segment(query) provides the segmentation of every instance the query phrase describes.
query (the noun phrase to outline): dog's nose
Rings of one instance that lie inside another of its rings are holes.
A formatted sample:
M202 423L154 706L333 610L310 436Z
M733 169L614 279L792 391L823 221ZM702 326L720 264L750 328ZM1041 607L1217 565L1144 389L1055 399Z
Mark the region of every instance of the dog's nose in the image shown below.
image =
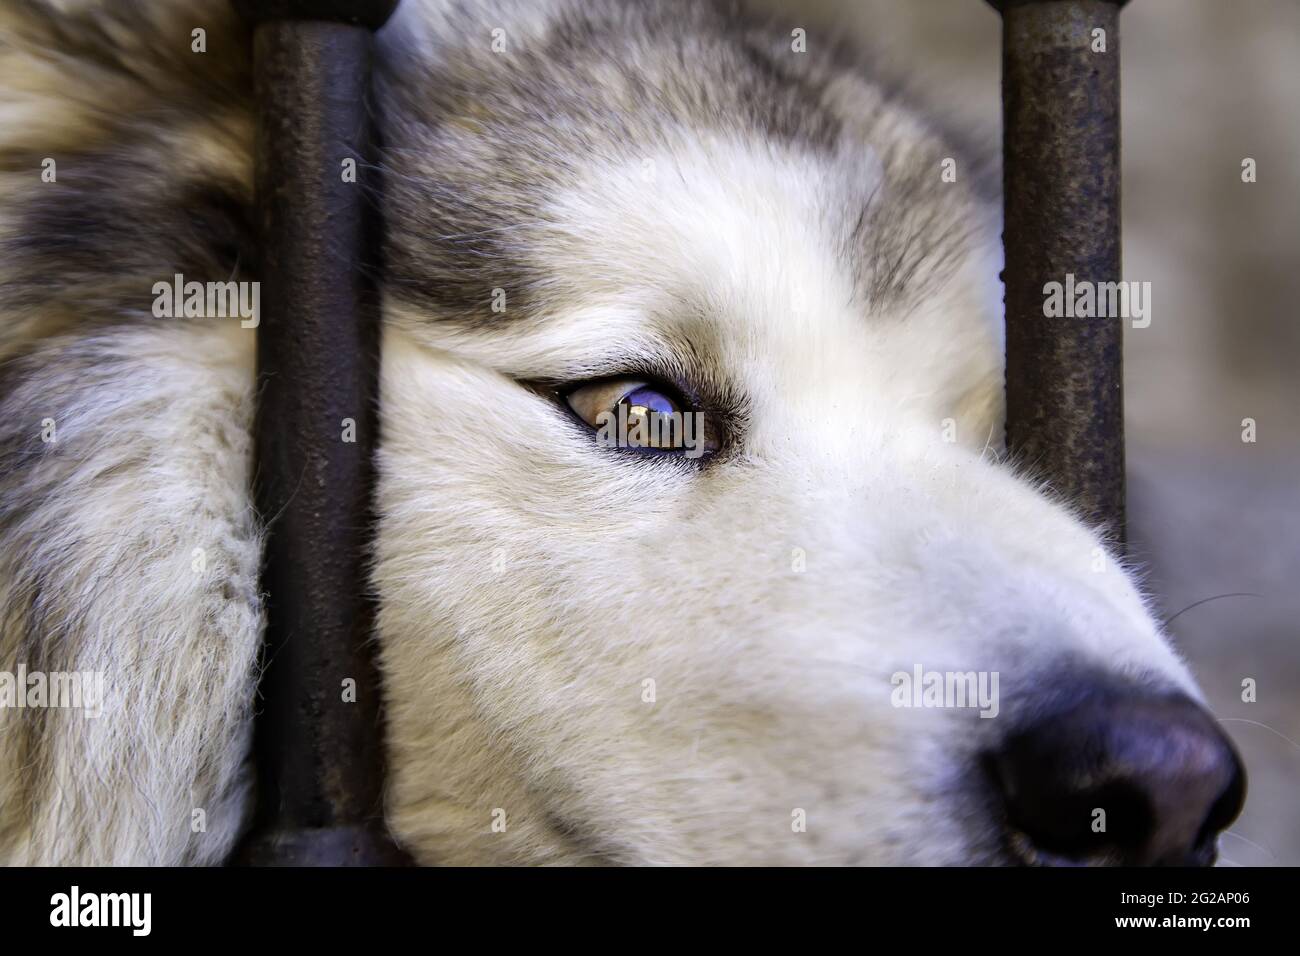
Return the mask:
M1026 838L1032 846L1027 855L1037 862L1110 862L1137 865L1211 865L1216 857L1216 836L1239 814L1245 795L1245 774L1233 746L1206 711L1184 695L1145 696L1132 691L1098 696L1034 723L1009 738L993 759L994 770L1002 788L1014 842Z

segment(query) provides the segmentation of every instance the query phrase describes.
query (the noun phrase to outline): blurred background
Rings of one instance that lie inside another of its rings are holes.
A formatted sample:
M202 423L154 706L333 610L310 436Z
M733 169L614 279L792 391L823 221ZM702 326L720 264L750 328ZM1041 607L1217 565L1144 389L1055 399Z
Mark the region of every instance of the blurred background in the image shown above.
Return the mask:
M1242 752L1251 779L1246 809L1222 840L1220 866L1300 865L1300 2L1290 0L1132 0L1121 15L1124 279L1152 282L1151 326L1124 332L1131 553L1144 567L1173 639L1196 673L1211 707ZM810 53L820 38L850 37L873 54L882 74L905 88L913 101L994 153L1000 148L1000 16L983 0L750 0L751 4L807 29ZM1241 182L1242 159L1257 160L1257 183ZM1241 441L1245 417L1256 422L1256 442ZM1243 702L1242 682L1256 681L1256 702Z

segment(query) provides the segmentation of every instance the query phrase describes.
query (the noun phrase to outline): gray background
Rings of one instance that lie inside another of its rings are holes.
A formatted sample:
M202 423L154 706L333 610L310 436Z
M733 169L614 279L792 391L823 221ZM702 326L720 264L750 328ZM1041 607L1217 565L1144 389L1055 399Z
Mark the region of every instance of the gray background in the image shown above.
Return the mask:
M1251 777L1247 806L1221 843L1221 865L1300 865L1300 517L1300 320L1300 1L1283 0L1133 0L1121 16L1124 279L1152 282L1152 325L1125 333L1130 526L1133 555L1147 568L1147 581L1167 618L1201 599L1244 591L1257 596L1223 597L1187 610L1169 625L1172 637L1192 666L1214 711L1240 748ZM983 0L751 0L807 31L810 56L821 39L848 35L870 50L886 75L902 83L915 101L995 150L1000 142L1000 19ZM1258 183L1242 184L1239 167L1244 156L1258 161ZM1249 676L1258 682L1258 702L1241 701L1241 682ZM1241 442L1241 419L1257 420L1257 443Z

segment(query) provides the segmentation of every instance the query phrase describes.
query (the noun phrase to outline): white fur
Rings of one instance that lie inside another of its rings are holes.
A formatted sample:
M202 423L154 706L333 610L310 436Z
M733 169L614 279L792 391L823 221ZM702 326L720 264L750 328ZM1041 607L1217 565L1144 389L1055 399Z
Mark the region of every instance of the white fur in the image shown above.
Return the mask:
M47 670L101 672L107 684L103 715L91 718L78 710L49 710L31 752L22 732L32 713L0 707L0 860L11 865L220 863L246 823L249 791L245 763L261 619L256 589L260 542L249 501L253 334L235 325L228 329L161 328L117 330L101 338L53 340L41 353L51 370L16 397L31 414L21 426L37 445L43 418L56 421L56 443L26 478L45 502L5 536L10 550L0 555L0 606L6 607L0 670L38 669L23 649L21 609L38 600L47 607L39 636ZM40 594L32 594L26 568L49 568Z
M384 343L380 640L390 704L391 822L424 859L446 863L555 862L597 858L658 863L967 862L993 858L996 833L969 777L975 752L995 739L1039 681L1075 666L1159 676L1189 686L1125 572L1110 560L1094 572L1100 539L982 452L1001 430L1000 334L983 292L989 264L979 261L914 314L865 317L852 309L818 210L820 178L836 174L803 158L721 142L655 158L656 182L640 180L640 168L601 169L554 201L553 215L574 229L561 266L572 307L531 328L469 334L394 311ZM518 377L582 378L665 350L678 320L704 316L719 361L753 403L743 455L697 474L644 467L581 441L554 406L516 384ZM1000 719L892 708L889 676L919 662L929 669L1000 670L1011 700ZM554 819L580 823L583 839L568 839ZM940 440L947 417L957 419L957 445ZM807 833L791 831L796 808L807 811ZM505 810L506 832L493 832L493 810ZM806 553L806 572L792 569L793 549ZM644 680L655 681L656 702L642 701Z

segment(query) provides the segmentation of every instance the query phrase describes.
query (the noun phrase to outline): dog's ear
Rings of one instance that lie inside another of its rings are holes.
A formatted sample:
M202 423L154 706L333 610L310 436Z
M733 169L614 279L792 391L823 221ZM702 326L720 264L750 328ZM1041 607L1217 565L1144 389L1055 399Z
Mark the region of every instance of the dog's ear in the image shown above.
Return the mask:
M257 577L260 538L248 497L254 334L234 319L155 318L155 286L179 273L204 281L225 281L257 268L247 221L252 189L247 35L226 0L146 4L31 2L6 8L0 49L0 94L6 112L0 139L0 518L0 672L102 677L104 696L93 719L80 709L0 707L0 863L150 864L221 861L242 828L247 788L244 772L261 624Z

